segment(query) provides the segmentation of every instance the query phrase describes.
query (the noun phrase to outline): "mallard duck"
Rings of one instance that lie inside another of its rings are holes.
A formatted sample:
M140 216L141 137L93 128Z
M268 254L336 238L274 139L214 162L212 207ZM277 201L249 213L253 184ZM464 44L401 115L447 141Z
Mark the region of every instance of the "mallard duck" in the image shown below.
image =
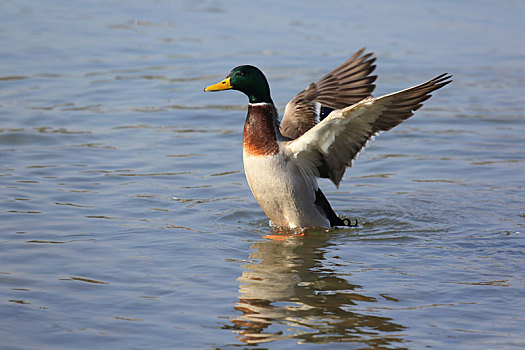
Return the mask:
M216 84L206 87L203 91L238 90L247 95L249 100L248 110L243 133L243 159L245 174L251 191L272 224L284 229L329 228L335 226L352 226L351 220L338 218L318 185L317 178L329 178L338 188L346 169L369 140L379 132L388 130L410 117L434 91L450 83L450 75L442 74L420 85L376 98L371 97L376 77L370 75L375 68L373 55L361 49L341 65L316 82L310 84L286 105L282 122L278 121L278 113L271 97L268 81L261 70L251 65L244 65L234 68L225 79Z

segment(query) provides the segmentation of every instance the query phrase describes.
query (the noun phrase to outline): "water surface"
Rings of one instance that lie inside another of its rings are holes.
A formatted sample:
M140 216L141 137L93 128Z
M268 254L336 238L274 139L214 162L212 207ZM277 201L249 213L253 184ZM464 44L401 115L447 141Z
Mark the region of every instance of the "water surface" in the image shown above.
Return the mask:
M525 347L524 304L524 205L525 61L521 2L345 2L286 4L272 0L263 3L192 1L69 2L0 1L0 189L0 343L3 349L279 348L353 348L516 349ZM246 97L236 92L204 94L202 88L223 78L233 66L250 63L261 67L269 77L274 100L282 111L288 99L365 45L378 56L376 96L406 88L446 71L454 75L454 83L437 92L413 118L373 141L346 175L338 191L327 180L320 183L338 214L358 219L361 225L352 229L311 232L307 236L276 241L263 238L273 232L246 184L242 168L241 143Z

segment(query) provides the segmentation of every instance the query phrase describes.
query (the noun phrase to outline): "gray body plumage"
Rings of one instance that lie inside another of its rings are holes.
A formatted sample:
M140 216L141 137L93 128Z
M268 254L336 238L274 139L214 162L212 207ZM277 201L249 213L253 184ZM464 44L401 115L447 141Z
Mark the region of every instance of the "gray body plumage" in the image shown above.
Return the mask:
M265 213L270 219L274 225L292 228L303 227L330 227L330 221L319 209L315 203L316 193L318 189L317 178L312 175L305 174L297 163L287 153L281 142L278 154L270 156L252 156L243 151L243 161L247 181L254 196Z

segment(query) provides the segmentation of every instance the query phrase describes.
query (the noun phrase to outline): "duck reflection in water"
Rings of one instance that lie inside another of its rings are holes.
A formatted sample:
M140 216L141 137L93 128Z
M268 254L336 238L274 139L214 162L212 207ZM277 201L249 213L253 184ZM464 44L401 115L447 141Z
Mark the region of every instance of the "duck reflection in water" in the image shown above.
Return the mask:
M243 266L245 270L240 278L240 299L234 309L241 311L242 315L231 320L234 329L242 343L253 344L288 339L294 339L301 343L353 342L369 346L385 346L403 342L401 331L406 328L395 323L389 318L355 312L351 309L358 303L376 303L378 299L357 293L363 287L351 283L338 272L328 266L325 255L333 244L328 242L328 233L311 233L306 237L289 238L281 241L273 240L255 243L250 247L254 250L249 257L256 261Z

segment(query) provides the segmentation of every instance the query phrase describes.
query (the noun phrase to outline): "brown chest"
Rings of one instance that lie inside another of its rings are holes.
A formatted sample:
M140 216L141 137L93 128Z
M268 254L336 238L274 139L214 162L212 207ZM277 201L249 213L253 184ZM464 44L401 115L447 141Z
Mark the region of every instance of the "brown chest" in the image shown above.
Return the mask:
M246 153L253 156L265 156L274 155L279 152L279 147L276 134L275 110L273 106L269 104L257 104L249 106L248 113L244 127L243 138L243 148Z

